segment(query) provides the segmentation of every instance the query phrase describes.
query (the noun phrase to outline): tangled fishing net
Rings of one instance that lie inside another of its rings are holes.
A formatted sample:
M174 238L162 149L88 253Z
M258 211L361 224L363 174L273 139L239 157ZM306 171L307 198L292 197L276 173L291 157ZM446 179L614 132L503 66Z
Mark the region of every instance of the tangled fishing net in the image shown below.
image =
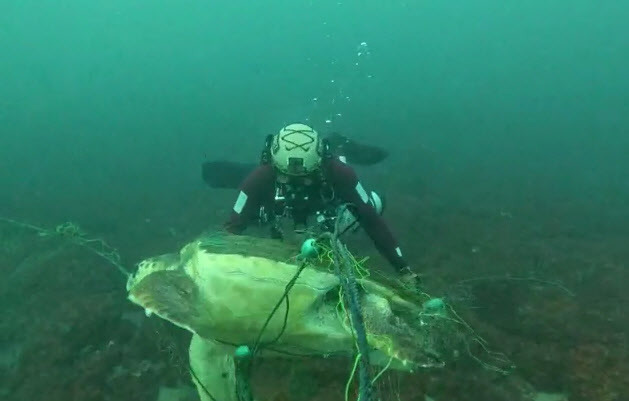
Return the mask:
M192 333L189 351L190 372L202 401L232 401L249 399L239 377L250 373L251 363L238 370L241 346L249 346L250 356L261 358L339 357L354 361L345 390L345 400L350 398L350 386L365 360L370 364L369 380L377 392L370 399L378 399L378 389L384 388L390 395L396 385L391 378L392 372L411 372L429 368L440 368L461 357L472 357L484 367L506 373L510 365L506 358L489 350L486 342L475 333L444 300L403 288L397 283L381 278L373 278L363 263L344 249L341 257L356 277L358 304L368 350L361 349L355 320L344 283L338 273L339 254L332 243L317 242L317 252L309 258L295 252L294 248L276 240L221 234L204 235L184 246L179 252L157 256L141 261L132 275L122 266L118 252L100 239L88 237L76 224L66 223L49 230L7 219L1 221L36 231L40 236L61 238L91 251L110 262L127 278L128 297L149 315L153 314Z

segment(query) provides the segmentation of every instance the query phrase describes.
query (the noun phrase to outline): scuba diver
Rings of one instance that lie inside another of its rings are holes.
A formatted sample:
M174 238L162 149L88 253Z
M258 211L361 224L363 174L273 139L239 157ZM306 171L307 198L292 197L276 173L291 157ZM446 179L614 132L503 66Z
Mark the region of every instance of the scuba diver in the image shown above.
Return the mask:
M270 225L272 237L280 239L284 237L279 223L282 218L292 219L296 232L304 232L309 228L308 219L314 216L319 229L331 232L337 227L340 234L357 228L357 223L366 231L378 250L399 273L403 283L414 288L419 284L419 276L409 267L395 238L381 214L383 210L383 200L373 191L369 192L365 189L352 168L346 164L347 160L357 160L364 163L371 163L379 161L386 157L386 151L361 157L354 152L359 145L337 134L329 138L321 138L313 128L303 124L291 124L281 129L277 135L268 135L260 164L249 171L238 187L239 191L229 221L225 223L225 229L234 234L241 234L249 224L256 221ZM235 169L230 172L224 169L219 174L214 170L213 176L229 176L219 184L228 188L236 175L243 174ZM203 167L203 176L207 183L208 167L207 162Z

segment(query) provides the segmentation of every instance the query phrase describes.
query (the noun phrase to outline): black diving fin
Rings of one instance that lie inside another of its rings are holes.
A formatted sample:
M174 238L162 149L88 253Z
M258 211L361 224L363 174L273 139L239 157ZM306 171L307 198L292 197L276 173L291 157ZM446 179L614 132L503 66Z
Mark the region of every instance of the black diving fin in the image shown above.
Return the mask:
M204 182L212 188L237 189L242 182L259 164L253 163L244 163L221 160L217 161L207 161L202 164L202 177ZM381 148L371 145L362 144L352 140L338 133L332 133L327 138L332 154L336 156L344 156L349 164L368 166L378 164L388 157L388 152Z
M228 161L210 161L202 163L202 177L205 183L213 188L237 189L242 182L247 176L251 172L259 165L255 163L243 163Z
M348 138L336 132L329 135L327 139L330 145L331 150L335 155L344 156L349 164L368 166L378 164L388 157L388 151L376 146L363 144Z

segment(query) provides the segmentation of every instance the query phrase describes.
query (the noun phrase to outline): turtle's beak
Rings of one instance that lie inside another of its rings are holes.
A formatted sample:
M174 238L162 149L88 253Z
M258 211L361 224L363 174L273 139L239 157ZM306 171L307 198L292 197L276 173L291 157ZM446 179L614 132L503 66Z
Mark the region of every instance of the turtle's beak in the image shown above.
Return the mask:
M144 308L147 315L155 314L179 326L194 332L200 317L197 306L199 302L199 291L192 279L181 270L154 271L143 278L132 287L129 292L129 299L134 303Z

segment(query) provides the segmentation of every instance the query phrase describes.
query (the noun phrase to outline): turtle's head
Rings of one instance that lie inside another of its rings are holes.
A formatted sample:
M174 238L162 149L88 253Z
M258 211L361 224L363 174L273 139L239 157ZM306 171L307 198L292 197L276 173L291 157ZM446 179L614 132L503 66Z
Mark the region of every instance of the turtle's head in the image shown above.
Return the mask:
M193 332L197 332L198 328L195 322L199 321L198 307L200 302L199 290L195 282L186 273L180 263L179 254L170 254L144 260L140 263L135 274L129 277L127 284L128 297L130 301L143 308L148 317L154 313L160 317Z
M127 291L131 292L134 287L146 277L153 273L160 271L171 271L179 269L180 258L178 254L167 254L147 259L142 261L138 264L136 272L134 274L130 275L127 281L126 286Z

